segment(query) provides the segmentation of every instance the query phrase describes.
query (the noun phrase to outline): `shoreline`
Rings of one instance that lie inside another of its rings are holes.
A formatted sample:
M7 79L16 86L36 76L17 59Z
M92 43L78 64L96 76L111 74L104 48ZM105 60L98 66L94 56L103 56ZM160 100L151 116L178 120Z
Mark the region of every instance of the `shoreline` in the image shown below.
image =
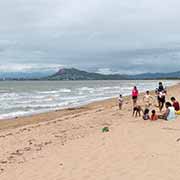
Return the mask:
M104 90L101 92L106 94L100 96L98 95L96 96L89 94L89 98L87 93L84 94L84 90L77 90L80 92L78 92L73 96L77 97L79 93L83 93L84 99L82 97L82 100L77 99L72 101L73 100L60 100L55 97L60 95L56 94L55 95L57 96L53 97L54 93L51 97L51 93L48 97L44 97L48 99L52 97L55 101L51 101L49 107L49 105L45 103L45 106L40 106L43 104L40 102L36 109L36 103L28 104L32 102L26 103L25 104L22 102L23 107L21 109L21 99L17 102L16 106L16 101L12 102L12 107L10 108L15 108L15 110L17 105L18 107L19 108L15 111L12 110L7 107L7 112L6 110L5 112L3 107L2 110L0 117L0 121L5 120L11 120L19 118L27 117L51 112L58 110L64 110L70 108L77 108L91 104L91 103L105 100L115 98L119 95L120 91L125 97L126 94L126 96L131 94L131 90L123 91L125 90L121 90L117 91L116 89L116 94L109 91L109 93ZM146 88L142 86L142 83L144 83L144 81L128 81L127 84L132 82L132 86L136 84L139 84L139 92L142 92L148 89L149 90L154 90L156 86L157 81L149 81L147 80L145 84L146 85L148 86L148 82L149 82L155 85ZM167 81L167 86L169 86L177 84L180 81ZM111 83L112 83L112 86L118 86L117 83L113 84L112 81L110 84L105 84L104 86L108 86L109 89ZM35 99L40 97L36 94L37 93L33 94L34 100L35 101L37 100ZM99 90L97 87L97 92L102 91L103 87ZM1 104L3 105L4 103L6 108L6 99L4 99L5 102ZM94 86L92 89L96 92L96 88ZM84 86L82 86L83 88L79 88L77 89L82 89L84 88ZM72 93L69 95L73 97ZM90 84L90 88L93 85L91 84ZM69 89L67 89L71 91L73 90ZM31 85L35 85L37 84L33 84ZM87 86L86 83L85 88ZM28 95L26 98L28 99ZM18 93L17 94L19 97ZM8 99L7 102L9 101Z
M161 179L165 180L174 179L178 179L180 174L179 170L180 154L179 150L180 144L179 126L180 116L177 116L176 120L171 122L162 120L154 121L145 121L140 117L132 117L132 100L131 96L126 96L122 110L120 111L117 105L117 98L96 102L82 107L63 110L8 121L0 122L0 180L14 180L14 178L30 180L34 179L43 180L61 179L66 180L72 179L85 180L83 179L91 180L98 179L102 180L132 179L144 180ZM168 87L167 101L174 95L179 101L180 84ZM141 105L144 92L139 95L139 104ZM103 132L104 127L108 127L109 132ZM158 110L154 103L152 108ZM153 96L154 91L150 92Z
M65 108L54 110L46 112L39 113L25 116L20 116L18 117L1 119L0 122L0 131L4 129L15 128L32 124L34 124L47 121L51 121L62 116L66 116L75 114L80 113L84 111L87 111L96 109L97 107L102 105L102 106L109 103L112 104L117 104L117 98L113 97L115 98L108 98L104 100L99 100L85 104L86 105L80 105L75 107ZM131 95L126 95L128 96L124 96L124 100L127 101L131 100ZM168 90L170 88L176 88L180 83L178 83L176 84L171 86L167 86ZM139 97L143 97L141 96L146 92L141 92L139 96ZM154 95L154 90L150 90L150 93Z

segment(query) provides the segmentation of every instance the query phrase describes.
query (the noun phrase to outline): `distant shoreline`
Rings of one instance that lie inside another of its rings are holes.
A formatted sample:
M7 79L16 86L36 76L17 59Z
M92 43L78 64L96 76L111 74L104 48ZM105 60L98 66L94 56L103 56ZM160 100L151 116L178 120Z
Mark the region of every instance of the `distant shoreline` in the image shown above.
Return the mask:
M114 98L110 98L103 100L99 100L81 105L73 107L65 108L60 108L56 110L51 110L46 112L38 113L33 114L29 115L20 116L12 118L2 119L0 121L0 130L5 129L17 127L32 124L46 121L50 121L52 120L60 117L61 116L66 116L70 114L75 114L78 112L83 112L87 110L91 110L95 109L100 106L104 105L106 106L110 106L107 104L117 104L117 99L115 96ZM166 87L169 89L176 89L176 87L179 87L180 83L177 83L177 84L170 86ZM130 102L131 100L131 95L126 95L128 96L124 96L125 101ZM141 92L140 95L141 98L145 92ZM153 90L149 91L153 94L154 94L154 91Z
M52 81L58 80L59 81L67 81L71 80L75 81L80 80L84 81L93 80L162 80L175 80L180 79L180 71L167 73L161 72L163 73L153 73L149 72L145 73L130 75L132 74L104 74L93 72L89 72L82 70L81 70L74 68L61 68L63 69L59 69L59 71L53 74L45 74L42 76L36 74L38 73L24 73L18 72L15 74L3 74L5 75L0 74L1 75L0 78L1 81L5 80L24 81L32 80L37 81L41 81L45 80Z
M143 79L92 79L94 80L88 79L86 79L82 80L84 79L78 80L56 80L40 79L4 79L6 80L0 79L0 82L13 81L63 81L61 82L66 81L64 82L71 81L119 81L124 80L122 81L131 80L180 80L180 78L145 78Z

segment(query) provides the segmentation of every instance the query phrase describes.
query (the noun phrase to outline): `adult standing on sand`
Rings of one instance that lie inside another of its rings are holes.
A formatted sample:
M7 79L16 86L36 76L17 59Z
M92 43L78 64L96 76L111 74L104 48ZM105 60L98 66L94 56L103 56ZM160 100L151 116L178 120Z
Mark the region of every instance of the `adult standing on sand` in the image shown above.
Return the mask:
M137 100L138 98L139 92L136 86L135 85L132 91L133 107L134 106L137 104Z
M161 112L163 108L166 101L166 92L164 91L160 92L159 91L158 98L159 108L160 112Z
M162 82L159 82L159 86L156 91L157 96L158 104L160 111L161 112L163 108L166 101L166 91L164 87Z
M165 91L165 89L162 82L159 82L159 86L157 90L159 92L157 93L164 91Z

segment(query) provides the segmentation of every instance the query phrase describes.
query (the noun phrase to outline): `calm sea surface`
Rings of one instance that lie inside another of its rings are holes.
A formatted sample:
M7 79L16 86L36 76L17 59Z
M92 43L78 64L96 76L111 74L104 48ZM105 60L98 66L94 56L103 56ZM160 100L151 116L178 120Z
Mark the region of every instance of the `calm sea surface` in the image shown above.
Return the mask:
M120 93L124 95L129 95L131 92L133 86L136 85L140 91L151 90L155 89L158 85L158 81L146 81L141 81L65 81L67 82L61 81L4 81L0 82L0 119L16 117L17 116L24 116L32 114L54 110L62 108L72 107L81 105L96 101L118 96ZM180 81L176 81L171 80L167 81L163 81L166 86L174 85Z

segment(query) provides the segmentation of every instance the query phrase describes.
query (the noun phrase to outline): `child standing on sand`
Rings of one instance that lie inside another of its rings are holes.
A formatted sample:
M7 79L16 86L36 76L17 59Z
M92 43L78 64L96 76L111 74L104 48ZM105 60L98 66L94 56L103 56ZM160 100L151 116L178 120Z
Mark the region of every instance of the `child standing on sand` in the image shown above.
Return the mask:
M153 97L151 96L149 91L146 91L146 93L143 98L143 100L145 103L145 108L148 108L152 105Z
M118 99L119 109L120 111L122 108L123 102L123 98L121 94L120 94Z
M159 92L158 96L159 108L160 112L161 112L163 108L166 101L166 91L162 91L160 92Z

